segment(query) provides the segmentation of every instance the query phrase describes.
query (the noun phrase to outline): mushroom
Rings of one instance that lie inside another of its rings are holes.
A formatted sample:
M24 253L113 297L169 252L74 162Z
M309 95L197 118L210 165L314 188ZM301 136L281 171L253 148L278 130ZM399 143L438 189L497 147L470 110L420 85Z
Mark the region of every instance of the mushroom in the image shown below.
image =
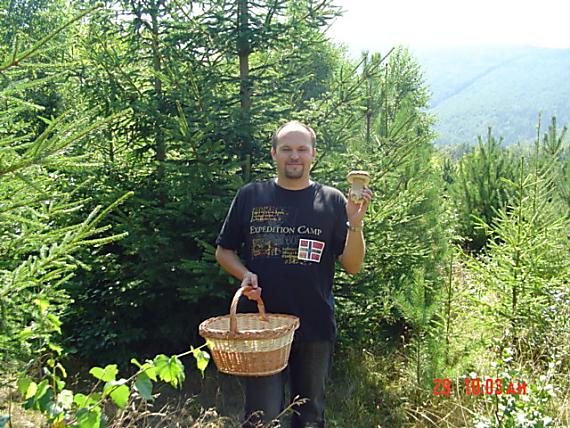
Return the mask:
M368 172L359 170L351 171L347 176L347 181L351 184L351 188L349 194L351 199L356 203L361 203L363 198L362 197L362 190L369 184L370 180L370 176Z

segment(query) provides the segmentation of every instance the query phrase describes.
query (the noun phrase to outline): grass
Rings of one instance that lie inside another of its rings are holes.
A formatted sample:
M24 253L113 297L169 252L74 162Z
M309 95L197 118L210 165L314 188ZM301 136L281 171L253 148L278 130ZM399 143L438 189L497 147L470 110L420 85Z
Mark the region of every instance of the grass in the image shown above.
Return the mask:
M415 386L409 377L406 356L401 347L386 345L375 350L338 348L327 392L327 426L334 428L447 427L451 428L475 426L475 416L492 418L497 409L497 403L491 396L465 396L462 379L452 379L453 390L450 396L434 396L432 388ZM240 426L244 396L243 386L239 380L230 376L219 374L213 366L207 369L205 379L187 361L188 377L181 390L175 390L165 385L157 386L155 392L160 393L152 406L137 409L137 427L168 428L180 427L201 428L236 428ZM536 365L532 371L524 361L512 361L510 365L532 388L534 392L540 390L544 392L547 385L552 385L554 394L549 401L541 404L538 399L517 398L522 409L529 415L534 408L553 419L552 426L570 427L570 379L568 375L568 355L564 360L549 369ZM0 414L12 414L12 428L42 427L43 419L37 412L25 411L17 404L19 398L13 389L5 386L0 391ZM117 419L111 427L123 427L128 426ZM524 425L509 425L505 423L488 426L515 427ZM492 377L496 375L488 371L487 375Z
M374 353L367 350L341 350L335 357L336 361L327 393L327 418L331 427L351 427L358 428L403 426L405 419L405 414L402 408L402 398L398 382L398 378L403 362L397 352L384 348Z
M42 426L45 420L45 418L38 412L24 410L20 405L20 398L16 391L15 382L10 382L0 388L0 416L6 415L10 416L11 423L10 428L36 428Z
M476 309L470 300L466 282L458 280L460 292L454 302L453 326L449 344L448 365L437 360L443 357L427 351L421 361L425 368L423 385L418 385L410 342L413 336L404 330L392 332L372 349L354 348L340 342L336 349L333 368L327 391L327 426L332 428L471 427L476 425L476 419L488 419L492 423L479 426L514 428L525 425L516 423L509 425L504 417L499 424L494 420L500 403L493 396L466 396L462 376L474 371L481 377L499 377L501 372L510 371L529 384L529 396L516 398L514 411L531 418L534 411L553 420L550 426L570 427L570 332L551 333L551 345L541 352L529 342L525 342L507 358L498 354L500 346L493 345L493 326L488 324L484 314ZM157 384L154 391L158 396L152 405L139 408L134 412L139 419L136 427L169 428L179 427L202 428L236 428L240 426L244 399L244 386L236 377L219 374L212 363L203 378L193 366L193 358L185 359L187 378L180 391L163 384ZM17 403L19 398L10 385L0 388L0 415L12 414L12 428L40 427L44 419L36 412L23 411ZM450 396L434 396L429 366L438 377L452 379L453 389ZM78 381L72 384L75 391L88 390L86 364L80 362L72 370L78 374ZM507 344L507 339L495 338L496 344ZM111 428L127 427L118 420ZM492 363L498 361L501 367L494 367Z

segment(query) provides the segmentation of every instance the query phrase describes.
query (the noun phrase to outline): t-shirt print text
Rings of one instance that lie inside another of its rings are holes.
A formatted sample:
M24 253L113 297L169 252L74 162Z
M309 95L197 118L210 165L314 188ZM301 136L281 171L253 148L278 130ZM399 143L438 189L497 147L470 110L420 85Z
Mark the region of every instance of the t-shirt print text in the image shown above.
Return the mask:
M303 260L320 263L321 257L325 247L325 243L321 241L305 239L299 239L298 255L298 259Z
M277 222L281 221L287 215L286 211L280 208L271 206L264 206L260 207L254 207L251 212L250 223L258 222Z

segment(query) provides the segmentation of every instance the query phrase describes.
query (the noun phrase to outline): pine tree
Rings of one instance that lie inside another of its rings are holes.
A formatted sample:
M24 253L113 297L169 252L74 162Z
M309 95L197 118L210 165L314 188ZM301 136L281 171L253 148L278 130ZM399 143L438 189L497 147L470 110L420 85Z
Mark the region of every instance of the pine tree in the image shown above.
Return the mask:
M408 364L407 368L414 380L415 397L419 400L426 398L423 392L432 390L433 384L433 379L438 377L443 360L444 348L441 343L441 332L435 318L441 302L438 290L434 290L432 285L426 282L421 271L416 271L411 279L412 283L407 286L403 286L396 298L396 306L407 323L410 330L409 343L405 344L407 348Z
M508 194L505 179L514 179L514 174L511 157L507 151L501 147L502 139L496 139L489 127L485 142L479 135L478 145L473 151L461 160L455 181L450 188L452 201L457 212L459 222L458 233L466 240L466 244L471 251L480 251L486 245L486 237L483 230L478 227L479 219L490 224L495 217L497 210L505 207L508 202Z
M535 143L535 150L533 158L534 166L537 174L539 173L548 177L550 185L555 189L554 196L561 204L561 211L570 214L570 145L566 143L568 134L568 127L564 126L562 130L558 130L556 117L553 116L547 131L542 137L542 141L540 140L541 126L541 122L539 118L538 133L538 137Z
M429 283L432 291L425 294L425 303L418 303L417 311L429 308L437 298L442 282L442 265L446 252L446 235L439 189L443 187L438 173L431 163L431 119L423 109L427 102L427 91L421 80L421 73L417 64L405 49L395 49L387 59L378 55L370 57L362 69L363 85L358 88L362 108L359 122L353 132L346 154L331 156L334 167L330 172L338 178L338 171L351 168L368 170L372 177L371 188L376 192L366 220L367 257L363 271L356 280L341 276L336 294L339 308L339 320L347 337L341 338L357 343L364 342L368 347L377 342L377 338L386 331L387 324L401 326L414 320L397 309L395 296L401 294L415 296L424 283ZM415 275L420 275L424 280L415 282Z

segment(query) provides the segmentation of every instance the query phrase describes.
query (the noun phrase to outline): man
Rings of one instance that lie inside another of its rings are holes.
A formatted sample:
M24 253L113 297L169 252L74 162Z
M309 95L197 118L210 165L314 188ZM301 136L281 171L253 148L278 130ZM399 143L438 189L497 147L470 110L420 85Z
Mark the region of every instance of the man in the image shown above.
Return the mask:
M337 258L346 271L352 274L359 272L365 253L362 220L372 196L371 190L365 188L363 192L364 201L360 204L348 201L339 190L310 181L310 170L316 154L316 136L311 128L297 121L285 123L272 137L271 155L276 165L277 177L268 181L248 184L238 191L217 240L216 259L226 271L241 281L241 287L250 286L255 289L245 294L251 299L263 289L263 298L268 312L292 314L300 317L300 328L296 331L287 371L271 376L246 378L245 426L255 426L254 417L262 411L262 422L272 421L282 410L285 376L289 374L291 397L299 396L307 402L293 408L292 427L324 427L324 397L325 381L329 370L336 331L332 290L335 262ZM240 311L251 312L256 311L254 303L245 300L240 306Z

